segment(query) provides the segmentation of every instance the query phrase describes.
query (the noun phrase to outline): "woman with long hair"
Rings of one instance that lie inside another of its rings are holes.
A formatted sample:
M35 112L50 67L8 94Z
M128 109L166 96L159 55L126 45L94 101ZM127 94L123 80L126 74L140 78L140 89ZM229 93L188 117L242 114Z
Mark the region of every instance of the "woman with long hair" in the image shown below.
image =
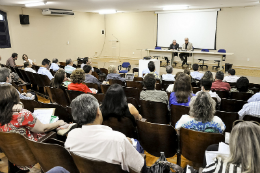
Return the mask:
M56 88L67 89L66 85L62 82L64 82L68 80L66 76L66 73L64 69L59 69L55 74L53 79L51 81L50 86L54 88Z
M106 120L110 118L111 117L115 117L119 120L124 117L126 117L132 120L132 121L135 126L135 120L139 120L143 118L142 117L139 113L137 109L131 104L129 104L127 103L127 99L125 95L124 91L121 85L117 84L114 84L110 86L107 91L104 99L101 106L101 110L103 117L104 120Z
M208 71L206 71L203 76L201 80L210 80L212 83L214 80L212 72Z

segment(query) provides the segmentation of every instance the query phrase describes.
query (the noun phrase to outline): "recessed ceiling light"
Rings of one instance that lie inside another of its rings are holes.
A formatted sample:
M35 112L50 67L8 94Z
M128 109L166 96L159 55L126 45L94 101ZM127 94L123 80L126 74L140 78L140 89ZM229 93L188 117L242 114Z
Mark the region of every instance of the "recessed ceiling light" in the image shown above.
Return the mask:
M113 14L117 12L116 10L101 10L100 9L99 14Z
M46 2L33 2L35 3L31 3L25 4L26 7L30 7L39 6L45 5L48 3Z
M186 5L174 5L172 6L167 6L163 7L163 10L174 10L187 9L190 7Z

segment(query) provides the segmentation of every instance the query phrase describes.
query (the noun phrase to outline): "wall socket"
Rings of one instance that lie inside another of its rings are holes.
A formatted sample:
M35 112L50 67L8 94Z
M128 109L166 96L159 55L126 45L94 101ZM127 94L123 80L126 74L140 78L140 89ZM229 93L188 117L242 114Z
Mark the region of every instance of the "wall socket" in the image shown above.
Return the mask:
M250 61L249 57L248 59L247 57L247 61Z
M135 53L136 52L133 52L133 56Z

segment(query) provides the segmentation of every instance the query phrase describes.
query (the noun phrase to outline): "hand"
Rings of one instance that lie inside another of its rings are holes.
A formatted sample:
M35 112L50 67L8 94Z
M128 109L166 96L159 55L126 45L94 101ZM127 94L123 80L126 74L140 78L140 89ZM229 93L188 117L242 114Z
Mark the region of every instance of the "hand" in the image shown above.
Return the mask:
M15 112L19 112L23 110L23 106L21 104L17 104L13 106L12 111Z
M127 137L128 141L132 144L133 144L131 138Z
M27 93L26 96L28 97L32 97L32 94L31 93Z
M70 125L66 123L66 124L61 126L57 128L57 131L63 129L67 129L69 126Z
M59 127L65 125L67 123L62 120L59 120L55 123L57 123Z
M94 94L98 93L97 92L93 90L92 93Z

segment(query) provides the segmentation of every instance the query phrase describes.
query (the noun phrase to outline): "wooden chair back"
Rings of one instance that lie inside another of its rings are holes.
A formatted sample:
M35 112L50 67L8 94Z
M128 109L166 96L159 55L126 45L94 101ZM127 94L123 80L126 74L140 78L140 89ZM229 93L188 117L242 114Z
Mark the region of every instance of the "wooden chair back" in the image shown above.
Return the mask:
M3 152L6 156L10 162L18 166L27 166L34 165L38 162L37 161L34 155L27 144L24 137L21 135L17 133L1 132L0 133L0 147Z
M199 87L193 87L192 89L194 94L195 94L200 91L201 91L201 88Z
M105 162L92 160L88 160L88 159L77 155L73 153L71 153L71 155L77 167L80 172L81 173L127 173L127 171L123 171L121 168L121 165L113 164Z
M150 101L140 100L141 110L141 114L143 117L143 118L147 119L148 122L154 123L165 124L169 124L170 120L168 112L167 104L166 104L159 102L154 102Z
M180 151L182 156L189 160L200 164L201 165L202 165L205 154L205 151L209 145L216 144L217 144L222 141L224 141L224 135L219 133L208 133L200 132L188 129L182 128L180 130Z
M124 83L120 80L113 79L109 79L109 85L116 84L118 84L124 86Z
M174 81L168 81L162 80L162 88L165 92L166 90L170 84L174 84Z
M215 115L222 119L222 120L224 123L226 127L225 132L231 132L233 124L233 122L239 119L239 116L237 112L230 112L220 111L216 111Z
M63 91L65 90L63 90L59 88L59 89L47 86L45 88L47 91L50 99L52 103L58 103L58 104L63 106L65 107L69 105L70 104L69 99L66 92Z
M108 120L104 120L103 122L103 126L104 125L111 127L113 130L118 131L126 135L128 137L133 138L137 139L136 128L133 123L129 118L125 117L121 118L121 120L118 120L118 119L114 117L110 117Z
M139 89L140 93L142 91L143 87L143 82L133 81L126 81L126 85L127 87L131 87Z
M140 93L139 89L130 87L125 87L123 88L125 93L126 97L132 97L136 99L138 102L140 99Z
M241 100L246 101L251 97L252 97L253 94L249 93L241 92L231 92L231 99Z
M66 66L66 62L59 62L61 66Z
M142 77L134 77L134 81L136 82L137 81L141 81L142 83L143 79Z
M188 116L190 108L190 107L185 106L171 105L171 124L174 128L175 126L175 125L177 122L181 117L181 116L187 114Z
M88 86L88 88L93 88L97 90L99 89L98 84L94 83L82 83Z
M78 96L82 94L86 94L84 92L71 90L66 90L67 96L68 94L69 102L71 103L73 99L74 99Z
M44 75L40 75L39 73L40 78L43 82L44 86L50 86L51 81L50 80L48 77L49 76Z
M32 73L33 76L36 82L38 87L42 87L43 88L45 86L41 78L40 74L34 73Z
M229 98L229 92L227 91L215 91L221 99L224 98Z
M92 71L92 75L98 79L99 79L99 78L98 74L94 71Z
M53 71L53 69L50 69L51 74L54 76L55 76L56 72Z
M39 102L32 100L26 100L20 99L20 100L23 104L24 105L24 109L26 109L30 111L30 112L34 112L34 108L41 108L41 104Z
M139 139L139 141L144 150L153 155L153 156L160 157L160 152L164 152L165 156L168 158L173 156L177 153L178 145L178 139L177 134L175 130L172 126L163 124L158 124L146 122L144 122L137 120L137 127Z
M25 81L24 77L23 76L20 71L20 69L16 67L15 70L18 75L21 79Z
M103 94L105 94L110 86L111 85L102 84L101 86L101 90Z
M96 94L92 94L98 101L100 105L103 101L105 96L105 94L101 93L100 93Z
M230 112L237 112L241 110L244 104L248 103L247 102L242 100L228 99L223 98L222 100L221 98L221 104L220 109L221 111Z
M100 68L100 73L106 73L104 74L108 75L108 70L105 68Z
M260 123L260 118L258 117L253 116L249 115L245 115L243 118L244 121L255 121Z
M32 72L24 71L24 72L30 81L31 84L36 85L37 85L37 84L36 80L35 80Z
M23 76L23 80L28 83L32 83L31 82L26 74L24 70L20 69L20 72Z

